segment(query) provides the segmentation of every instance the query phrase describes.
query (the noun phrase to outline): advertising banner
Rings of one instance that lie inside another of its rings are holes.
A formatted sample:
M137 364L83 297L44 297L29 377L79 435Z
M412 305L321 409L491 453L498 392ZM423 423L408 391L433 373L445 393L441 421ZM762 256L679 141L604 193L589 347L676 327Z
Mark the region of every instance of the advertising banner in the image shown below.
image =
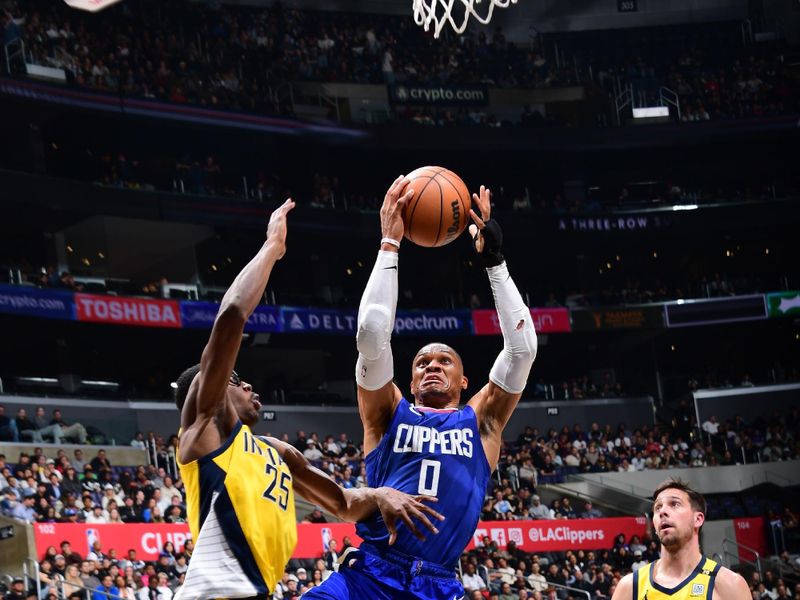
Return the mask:
M530 308L536 332L540 334L570 332L571 328L569 311L565 308ZM496 311L492 309L472 310L473 334L478 335L500 335L501 331Z
M753 562L758 558L753 554L752 550L756 551L762 557L766 556L770 554L767 541L766 528L766 520L762 517L754 517L750 518L737 518L733 519L736 541L739 546L739 560Z
M44 290L32 287L0 285L0 313L14 314L65 320L74 320L73 292L54 290Z
M220 305L215 303L191 301L181 301L180 306L181 322L183 328L197 328L210 329L214 322ZM280 331L280 311L279 307L259 305L255 310L245 327L245 331L273 333Z
M186 539L191 539L188 524L93 524L71 523L38 523L33 525L37 554L41 560L49 546L59 547L60 542L66 540L71 543L73 550L85 557L94 542L99 541L105 553L114 548L119 556L125 556L130 548L136 550L138 559L149 561L156 561L164 543L169 541L174 544L178 552L182 551ZM341 549L344 537L350 537L351 543L358 545L362 539L355 535L355 525L351 523L333 523L321 524L299 523L298 528L298 543L292 558L319 558L326 551L327 543L332 539L336 539Z
M562 232L597 233L631 232L660 230L679 224L674 214L666 214L631 214L610 216L598 215L567 217L559 218L557 222L557 229Z
M286 333L317 333L355 336L357 327L357 311L352 310L282 307L281 312L282 331ZM398 311L395 321L394 333L398 335L449 335L464 334L469 335L471 331L470 311Z
M281 307L280 311L283 333L310 333L327 334L350 335L355 336L357 323L356 318L357 314L355 310L348 311L344 310L312 308Z
M788 315L800 315L800 291L770 293L766 295L769 317L780 317Z
M126 556L129 549L137 550L137 557L141 560L156 561L164 543L171 541L178 552L182 552L185 541L191 538L187 524L169 524L163 523L107 524L63 523L37 523L33 525L37 556L41 559L49 546L59 547L60 543L65 540L71 543L73 550L85 557L94 542L99 541L104 552L115 548L119 557Z
M470 334L472 329L470 311L464 310L462 311L398 311L395 321L394 333L400 335L443 335Z
M517 547L527 552L548 552L552 551L609 549L613 547L615 537L622 533L628 541L633 535L644 536L647 530L647 519L643 516L597 519L547 520L480 522L467 549L469 550L481 545L483 538L487 536L503 549L510 540L516 542Z
M170 300L160 300L144 298L121 297L75 293L76 315L78 321L124 325L170 328L181 328L181 313L178 301Z
M571 310L573 331L590 331L624 329L656 329L664 327L664 306L649 306L645 307L616 308L589 310Z
M397 104L415 105L462 106L485 106L489 104L489 93L485 85L433 85L410 83L404 83L388 87L390 102Z
M612 548L615 537L621 533L629 540L633 535L644 536L648 524L645 517L622 517L616 518L568 520L479 522L471 543L467 546L468 550L480 545L485 536L489 536L502 550L511 539L522 549L528 552L540 552L584 549L591 550ZM187 524L111 524L95 525L64 523L36 523L34 527L37 555L42 558L50 545L58 547L62 540L69 540L74 550L85 556L94 541L100 541L103 550L116 549L119 556L125 555L129 549L136 549L138 558L149 561L157 559L165 541L171 541L178 551L182 551L185 541L191 538ZM314 524L298 523L298 543L292 558L321 558L330 539L335 539L341 549L345 537L349 537L352 544L357 546L362 541L355 533L355 525L351 523L334 523ZM753 519L737 519L736 521L753 521Z

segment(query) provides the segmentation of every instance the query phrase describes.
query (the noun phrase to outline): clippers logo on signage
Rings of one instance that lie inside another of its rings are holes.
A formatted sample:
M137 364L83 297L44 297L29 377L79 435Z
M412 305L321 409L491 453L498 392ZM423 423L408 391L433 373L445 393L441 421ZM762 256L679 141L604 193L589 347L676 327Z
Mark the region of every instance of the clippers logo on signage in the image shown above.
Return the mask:
M558 220L558 230L573 232L603 232L626 231L641 231L659 229L672 226L677 222L673 215L627 215L625 216L603 217L590 217L582 218L578 217L568 218L562 218Z

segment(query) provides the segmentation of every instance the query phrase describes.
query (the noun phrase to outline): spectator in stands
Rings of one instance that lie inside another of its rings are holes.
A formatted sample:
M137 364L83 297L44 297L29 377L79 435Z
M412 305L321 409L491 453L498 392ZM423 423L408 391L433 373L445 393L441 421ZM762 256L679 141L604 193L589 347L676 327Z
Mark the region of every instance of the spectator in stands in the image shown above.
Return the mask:
M26 409L19 407L15 421L16 427L19 434L19 439L23 441L30 441L36 443L43 443L44 441L42 435L38 430L35 423L28 418Z
M571 505L570 499L567 497L563 497L561 503L560 514L565 518L569 519L573 519L577 518L577 514Z
M601 518L605 515L598 509L594 507L591 501L586 501L584 504L584 511L580 514L580 518L586 519L590 519Z
M100 587L100 580L94 575L95 569L91 560L88 559L81 562L80 571L80 578L84 587L94 589Z
M324 553L323 558L325 562L326 567L331 571L335 571L335 565L337 564L339 555L337 551L337 541L334 539L330 539L328 546L328 550Z
M146 450L146 447L144 439L144 434L141 432L136 432L134 439L130 442L131 447L138 448L136 449Z
M79 423L68 424L63 418L61 410L56 408L52 413L51 425L60 425L62 438L81 445L87 444L87 432L84 426Z
M76 497L80 496L82 489L81 483L77 475L76 470L73 466L69 465L66 469L64 476L61 482L61 489L63 494L72 494Z
M323 454L321 450L320 450L316 441L310 438L307 442L307 446L303 453L308 460L313 462L321 460L323 458Z
M18 434L15 421L9 417L5 415L5 406L0 404L0 441L18 441Z
M168 475L166 475L163 480L163 484L160 488L161 497L171 504L173 498L177 498L181 501L183 497L181 491L175 486L173 478Z
M78 473L82 473L84 470L84 468L88 461L85 461L83 457L83 453L82 449L78 448L73 451L73 459L70 461L72 465Z
M92 509L92 512L86 517L85 522L88 524L103 524L108 523L108 513L103 508L102 504L95 504Z
M326 523L327 521L319 506L315 506L312 512L307 514L304 519L306 521L312 523Z
M52 438L54 444L60 445L62 442L63 433L60 424L54 423L45 416L45 408L42 406L37 406L35 410L34 423L41 437L48 437Z
M82 592L81 586L84 586L83 581L80 577L80 572L78 566L75 564L69 564L66 569L62 586L64 597L68 598L73 594Z
M181 499L173 496L171 505L165 513L165 521L171 523L186 523L186 512L181 503Z
M541 502L540 496L534 494L531 499L532 504L529 509L529 514L532 519L553 519L554 517L550 508L543 504Z
M24 495L21 501L17 501L16 506L12 509L11 516L15 518L30 523L37 521L37 515L34 507L36 499L36 493L31 491Z
M26 600L28 595L25 589L25 581L21 578L16 578L12 580L10 591L9 589L5 596L6 600Z
M116 506L120 506L123 504L123 500L116 492L113 484L107 483L103 485L103 495L101 499L101 505L104 510L109 511L109 504L113 502Z
M95 473L99 473L103 470L111 470L111 464L107 457L107 453L104 449L100 449L97 454L90 462L90 464Z
M476 568L474 564L468 563L461 578L466 593L469 595L475 590L480 591L487 590L486 582L476 573Z
M717 423L716 415L711 415L709 419L702 424L702 429L707 434L712 437L717 435L719 431L719 423Z
M115 600L120 594L120 590L115 586L111 575L107 574L102 579L101 584L92 595L92 600Z

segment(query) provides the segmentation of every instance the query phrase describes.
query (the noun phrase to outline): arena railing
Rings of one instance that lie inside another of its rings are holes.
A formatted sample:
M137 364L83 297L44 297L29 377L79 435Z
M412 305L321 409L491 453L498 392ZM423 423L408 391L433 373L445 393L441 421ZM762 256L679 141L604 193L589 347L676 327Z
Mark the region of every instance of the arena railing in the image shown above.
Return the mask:
M723 561L729 568L732 567L732 561L728 561L729 557L734 557L739 561L739 565L743 563L749 565L754 566L759 574L760 580L764 580L762 570L760 553L755 549L743 544L729 538L724 538L722 543L723 557ZM752 554L756 560L750 560L742 558L739 549L743 549ZM734 551L728 549L732 546Z
M67 599L68 597L64 591L64 585L67 584L73 587L83 590L85 593L85 600L92 600L93 594L99 591L105 596L107 600L126 600L124 597L109 593L104 591L99 588L92 588L78 584L70 583L60 578L56 580L55 588L60 598ZM38 597L41 598L41 593Z
M552 582L548 580L546 582L548 587L552 587L570 592L573 592L586 597L588 600L592 600L592 594L586 590ZM500 573L507 576L507 573L502 572L497 569L489 569L483 565L479 565L478 569L478 573L484 580L487 584L488 587L491 573ZM527 580L527 578L523 577L527 589L534 589ZM486 572L486 575L481 574Z

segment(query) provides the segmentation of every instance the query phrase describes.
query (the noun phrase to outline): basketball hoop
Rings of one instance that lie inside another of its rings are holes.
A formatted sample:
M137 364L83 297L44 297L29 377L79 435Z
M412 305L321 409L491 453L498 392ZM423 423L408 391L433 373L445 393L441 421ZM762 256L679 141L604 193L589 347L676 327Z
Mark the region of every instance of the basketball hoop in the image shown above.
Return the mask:
M487 0L413 0L414 17L416 24L424 27L425 31L429 31L433 23L434 38L438 38L447 21L458 34L463 33L467 26L471 16L481 23L487 25L490 21L495 7L506 8L512 4L516 4L519 0L488 0L488 9L483 17L475 7L487 1ZM460 1L464 6L464 14L462 22L458 23L452 14L453 8Z

